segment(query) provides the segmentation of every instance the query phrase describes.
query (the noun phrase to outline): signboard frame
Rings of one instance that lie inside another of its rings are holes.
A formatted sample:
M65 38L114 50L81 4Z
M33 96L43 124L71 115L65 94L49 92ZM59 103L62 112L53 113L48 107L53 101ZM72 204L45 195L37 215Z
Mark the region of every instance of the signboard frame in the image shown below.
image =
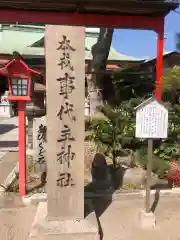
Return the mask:
M154 97L151 97L139 105L135 108L136 112L136 129L135 136L136 138L153 139L166 139L168 134L168 108L161 102L163 101L158 100Z

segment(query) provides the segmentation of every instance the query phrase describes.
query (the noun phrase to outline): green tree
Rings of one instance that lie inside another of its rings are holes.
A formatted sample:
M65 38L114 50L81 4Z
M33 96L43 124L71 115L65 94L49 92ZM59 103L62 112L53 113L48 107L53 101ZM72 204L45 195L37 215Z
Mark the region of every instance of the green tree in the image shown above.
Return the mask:
M124 101L128 101L131 99L138 98L142 99L143 98L147 98L151 96L154 90L154 84L152 80L153 79L152 74L152 73L147 71L143 71L140 67L140 66L131 67L131 68L127 66L123 66L120 70L116 70L113 74L114 76L112 81L113 89L114 94L113 95L114 104L118 106L120 102Z
M180 150L178 146L180 142L180 107L179 103L180 91L180 69L179 67L168 70L166 75L163 76L162 81L162 85L163 99L166 103L168 108L169 115L168 119L169 125L168 137L167 139L163 141L159 141L159 146L156 146L155 151L154 149L154 154L159 157L163 160L170 162L174 160L180 161Z
M174 104L179 102L180 92L180 68L177 67L177 68L170 69L165 76L162 77L162 82L163 98L165 101L169 101Z
M130 152L127 150L134 148L138 143L137 139L135 139L135 114L133 106L139 100L135 99L130 102L126 102L117 107L113 108L108 105L100 108L101 113L103 113L104 117L103 119L95 119L91 120L89 127L90 133L86 138L94 141L97 147L97 150L112 158L113 165L115 170L117 163L117 157L122 154L127 154Z
M103 83L104 75L103 73L106 69L107 61L111 45L114 29L112 28L100 28L100 32L96 44L92 46L91 52L93 57L90 68L90 71L92 74L90 78L88 76L87 80L87 84L90 91L89 91L91 110L91 116L93 116L97 111L97 107L102 105L102 94L101 90L99 91L97 90L103 88Z

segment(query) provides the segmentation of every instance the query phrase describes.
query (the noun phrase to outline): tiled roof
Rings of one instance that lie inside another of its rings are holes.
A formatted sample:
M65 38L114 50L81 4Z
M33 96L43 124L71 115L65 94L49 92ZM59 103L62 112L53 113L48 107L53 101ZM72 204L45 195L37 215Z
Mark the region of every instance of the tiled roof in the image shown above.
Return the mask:
M12 25L12 27L10 27L6 25L0 25L1 29L0 34L0 54L10 54L10 55L15 51L19 52L21 55L38 56L44 56L44 45L43 41L44 33L44 27L42 26L36 26L28 25L30 26L22 25ZM98 36L99 32L99 28L86 28L86 37L85 41L86 55L86 60L91 60L92 58L91 49L92 47L97 41ZM108 60L113 61L136 61L140 60L133 57L128 56L124 54L119 53L112 47L111 47L109 55ZM42 42L42 47L32 47L31 45L36 42L41 40Z
M165 57L171 54L180 54L178 52L174 51L164 51L163 53L163 57ZM157 59L156 58L156 57L150 57L152 58L148 58L143 62L146 63L150 62Z
M6 26L4 27L0 27L0 54L11 54L14 52L12 51L17 51L21 53L26 51L26 50L26 46L31 45L31 44L39 39L44 36L44 30L38 31L40 30L33 29L33 32L30 28L29 31L26 27L24 30L22 26L21 30L17 27L13 27L7 28ZM30 54L30 50L27 50L29 52Z

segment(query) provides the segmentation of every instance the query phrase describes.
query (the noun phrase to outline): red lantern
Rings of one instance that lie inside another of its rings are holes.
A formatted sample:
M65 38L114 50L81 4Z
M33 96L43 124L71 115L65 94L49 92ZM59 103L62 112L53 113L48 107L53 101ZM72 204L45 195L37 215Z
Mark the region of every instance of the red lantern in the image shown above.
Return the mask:
M18 109L19 129L19 192L22 197L26 194L26 132L25 109L25 105L27 101L31 101L32 97L32 93L33 87L32 78L33 74L40 74L40 73L28 67L21 59L15 58L9 62L5 67L0 69L0 74L4 75L8 77L9 93L10 91L9 100L12 101L17 101L18 105Z
M23 77L22 75L19 76L13 75L9 77L9 82L8 80L10 93L8 100L9 98L9 101L17 101L21 100L26 101L31 101L32 91L32 83L31 78L29 78L26 76Z
M3 75L7 75L8 77L8 83L10 95L9 96L9 100L12 101L23 101L28 102L26 101L31 101L32 97L33 85L32 78L33 74L37 74L40 75L40 73L28 67L21 59L16 58L11 61L3 68L0 69L0 73Z

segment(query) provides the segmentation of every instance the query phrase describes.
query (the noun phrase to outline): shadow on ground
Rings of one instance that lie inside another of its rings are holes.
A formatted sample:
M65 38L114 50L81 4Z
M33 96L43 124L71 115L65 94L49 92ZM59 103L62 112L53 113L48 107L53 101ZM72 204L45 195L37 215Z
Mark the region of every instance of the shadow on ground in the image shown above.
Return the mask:
M154 190L159 190L168 189L172 189L172 185L168 183L168 181L163 182L165 183L158 183L151 186L151 189Z
M0 135L3 134L4 134L11 131L12 130L16 128L17 128L17 126L13 124L0 124Z
M154 201L151 207L151 211L154 213L156 209L159 202L160 196L160 189L157 189L154 196Z
M88 207L90 201L91 201L96 215L99 227L100 240L101 239L103 239L103 231L100 223L99 218L110 205L112 202L112 196L116 189L118 189L122 187L124 174L126 170L125 168L121 167L114 169L112 165L108 166L105 157L101 154L97 153L94 158L92 164L92 182L85 186L85 218L92 210L92 209Z
M171 181L167 181L163 183L159 183L155 184L152 186L151 187L152 190L156 190L155 193L154 197L154 201L151 207L151 211L154 213L158 205L160 198L160 191L163 190L168 189L172 189L173 185Z

